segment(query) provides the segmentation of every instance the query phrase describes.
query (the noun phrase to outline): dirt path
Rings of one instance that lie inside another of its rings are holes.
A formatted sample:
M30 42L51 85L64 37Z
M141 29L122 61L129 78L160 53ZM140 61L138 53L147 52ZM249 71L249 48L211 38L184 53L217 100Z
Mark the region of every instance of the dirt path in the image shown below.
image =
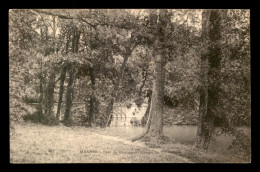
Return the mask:
M10 140L10 161L13 163L150 163L184 163L191 162L187 159L173 154L161 152L160 150L148 148L142 143L138 142L131 142L131 141L114 137L91 132L86 127L74 127L56 126L50 127L46 126L29 124L22 126L18 126L16 129L17 133L16 138Z

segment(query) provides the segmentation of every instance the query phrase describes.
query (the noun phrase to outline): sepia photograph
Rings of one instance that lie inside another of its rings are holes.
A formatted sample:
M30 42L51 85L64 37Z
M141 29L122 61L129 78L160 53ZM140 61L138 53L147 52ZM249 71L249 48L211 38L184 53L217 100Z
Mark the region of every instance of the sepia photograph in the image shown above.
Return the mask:
M110 163L245 163L251 163L251 94L250 9L245 9L8 9L9 59L9 155L11 164Z

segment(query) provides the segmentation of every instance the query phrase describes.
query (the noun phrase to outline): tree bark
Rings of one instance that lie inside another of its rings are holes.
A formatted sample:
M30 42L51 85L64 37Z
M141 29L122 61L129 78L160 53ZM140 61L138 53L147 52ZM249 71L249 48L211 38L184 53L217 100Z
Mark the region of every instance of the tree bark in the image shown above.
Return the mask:
M207 149L209 145L210 141L212 137L212 133L214 129L214 118L217 114L216 115L216 110L219 98L218 94L220 90L220 82L219 78L220 74L221 50L217 42L221 39L220 34L220 30L219 25L220 17L217 11L212 10L208 10L203 12L202 21L202 38L204 46L201 56L201 79L200 98L199 117L197 135L197 146Z
M64 124L68 126L70 126L72 121L71 122L72 118L71 115L71 111L73 96L73 91L74 75L74 69L72 64L70 64L68 68L69 77L68 82L66 96L66 105L64 119Z
M60 83L59 96L57 110L56 116L56 120L59 120L60 116L60 113L62 102L64 90L64 85L66 77L67 65L66 61L61 71L60 78ZM65 51L66 56L68 54L69 46L70 39L71 33L72 32L68 31L67 36Z
M149 136L154 137L160 137L163 133L163 106L164 100L163 102L164 92L164 84L165 76L164 65L165 63L163 55L159 53L159 54L156 55L155 60L155 79L153 83L153 88L151 104L150 117L150 123L147 127L147 131L146 132Z
M90 68L90 75L91 85L92 89L91 87L91 92L89 104L90 107L89 110L88 125L91 126L92 119L94 115L95 108L95 104L96 100L94 92L95 90L95 82L94 69L92 68Z
M169 17L167 14L167 10L157 10L156 13L152 13L151 16L152 20L151 22L155 24L156 24L157 29L157 33L155 42L154 47L155 45L154 54L154 76L152 96L151 106L149 116L147 121L146 130L143 135L133 138L132 141L135 141L144 137L144 136L148 136L151 140L160 140L161 137L162 139L163 133L163 115L164 95L165 73L165 47L165 42L164 42L166 38L164 29L167 27L167 22L169 22Z
M143 82L139 89L139 92L138 94L141 98L142 94L142 90L145 85L145 83L147 78L148 72L146 71L148 70L144 71L143 78Z
M208 50L207 44L209 28L209 23L210 11L203 11L202 16L202 28L201 37L203 42L202 43L203 48L201 50L201 69L200 78L201 82L200 91L200 96L199 115L198 121L197 136L197 146L201 147L205 139L204 135L205 137L206 126L204 123L204 119L207 115L208 93L208 54L207 50Z
M124 60L120 69L120 74L118 80L117 80L112 93L111 96L112 97L109 101L108 105L106 109L106 115L108 118L106 125L106 127L110 125L112 119L111 115L112 117L112 112L114 103L117 99L117 90L119 89L120 83L122 79L124 76L124 74L126 66L128 59L132 52L134 48L133 49L127 48L126 55L125 53Z
M151 100L152 94L152 90L148 90L147 96L148 98L148 106L144 115L141 121L143 127L144 126L147 124L147 123L150 110L151 104L151 102L152 98Z
M46 89L45 89L42 101L43 107L43 122L49 124L53 122L52 120L54 119L53 109L54 105L54 95L55 79L55 73L54 69L51 73Z
M62 101L64 89L64 84L66 77L66 67L65 65L62 69L60 77L60 83L59 96L58 103L57 107L56 120L59 121L60 115L60 113Z
M43 76L42 71L42 60L41 60L40 64L41 62L40 67L41 71L40 76L40 90L39 88L40 93L39 100L38 109L39 113L38 118L39 122L41 122L43 113L43 78L42 74Z
M64 123L66 126L70 126L72 123L71 109L73 105L72 103L73 99L74 89L75 75L76 74L75 65L71 63L69 65L68 63L67 70L69 74L69 78L68 81L66 97L66 103L64 119ZM72 53L78 53L78 47L80 35L80 33L78 34L77 28L73 28L72 39Z

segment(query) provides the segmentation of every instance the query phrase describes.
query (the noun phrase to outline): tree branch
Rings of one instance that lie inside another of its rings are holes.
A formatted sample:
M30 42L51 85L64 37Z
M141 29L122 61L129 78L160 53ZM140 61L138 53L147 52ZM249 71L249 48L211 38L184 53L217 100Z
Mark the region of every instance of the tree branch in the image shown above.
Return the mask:
M69 20L73 19L77 19L82 21L86 23L95 29L98 29L95 27L97 26L90 23L84 19L80 17L73 17L60 14L56 14L51 12L43 11L36 9L31 9L34 11L38 13L46 14L47 15L56 16L62 19L71 19Z

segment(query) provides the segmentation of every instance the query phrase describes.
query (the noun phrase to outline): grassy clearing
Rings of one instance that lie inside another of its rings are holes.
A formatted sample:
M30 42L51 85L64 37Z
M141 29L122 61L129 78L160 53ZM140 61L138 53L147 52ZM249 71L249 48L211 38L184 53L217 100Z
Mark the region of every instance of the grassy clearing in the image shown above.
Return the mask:
M185 157L196 163L196 162L199 163L247 163L246 161L236 155L232 154L228 154L229 151L225 152L221 151L222 150L216 151L206 150L200 149L195 146L195 144L191 144L187 145L176 142L173 144L161 145L162 151L165 152L177 154L177 155Z
M20 125L16 127L16 136L10 140L10 159L11 163L146 163L150 162L159 163L172 163L189 162L173 154L166 154L158 152L133 144L129 144L116 140L88 131L88 129L84 127L70 127L70 128L63 126L47 126L31 124L24 125Z
M10 140L10 159L11 163L147 163L151 162L158 163L185 163L189 162L210 163L246 163L247 161L227 149L227 147L232 139L225 137L214 140L207 151L205 150L199 149L194 145L195 141L193 138L189 140L180 138L171 138L171 142L158 145L151 145L138 142L130 142L131 138L142 133L141 129L125 131L127 128L106 128L108 129L100 128L72 127L58 126L47 126L32 124L25 124L16 127L16 136Z

